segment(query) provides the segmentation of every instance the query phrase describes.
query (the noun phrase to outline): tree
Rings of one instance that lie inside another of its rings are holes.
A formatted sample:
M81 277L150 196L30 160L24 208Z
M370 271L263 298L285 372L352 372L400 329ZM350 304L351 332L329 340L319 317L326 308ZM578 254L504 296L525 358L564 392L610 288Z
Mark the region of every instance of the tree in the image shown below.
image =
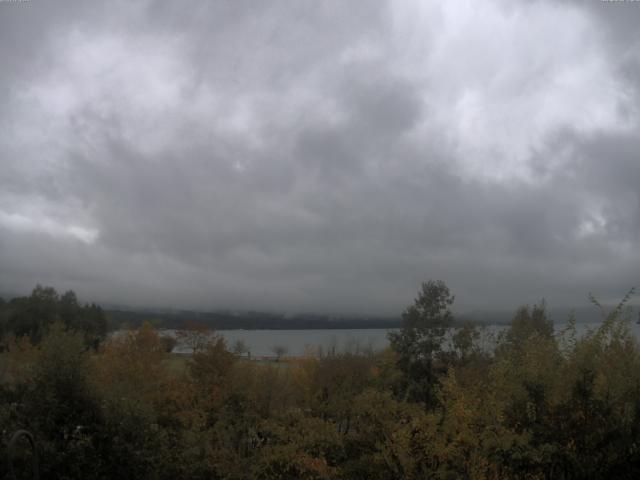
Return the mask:
M102 308L94 303L93 303L80 307L79 322L75 328L84 333L85 343L95 349L106 339L108 330L108 323L106 317Z
M11 300L12 312L8 320L8 330L12 332L17 336L28 336L33 343L38 343L46 333L48 329L55 321L59 319L58 310L59 297L56 291L51 287L44 287L38 284L34 289L29 297L25 297L15 298Z
M179 345L186 347L194 354L205 350L209 344L216 340L216 334L208 327L200 323L192 321L185 321L182 329L176 331L176 335Z
M7 332L7 321L9 313L8 305L6 301L0 296L0 353L3 349L3 341L4 337Z
M331 419L335 422L337 431L345 434L349 431L352 420L353 399L372 384L373 370L375 363L374 359L363 355L346 354L330 355L300 364L299 369L304 369L308 379L307 384L310 398L307 402L312 412L324 419Z
M288 348L282 345L274 345L271 349L271 350L276 356L276 361L280 361L281 358L288 353Z
M176 338L172 336L168 335L164 335L160 337L160 341L164 348L167 353L172 353L173 349L177 346L178 342Z
M422 402L428 407L434 405L435 399L434 387L437 377L436 367L442 367L442 344L446 333L453 323L453 316L450 308L454 301L454 297L444 282L439 280L423 283L414 304L408 307L402 315L402 326L400 331L388 333L392 349L398 354L398 367L403 373L403 380L397 389L397 393L404 395L408 400ZM436 363L440 359L440 366Z
M243 340L239 339L234 343L232 350L234 354L240 357L244 355L246 353L250 355L250 351L248 345Z
M86 474L99 462L99 455L94 440L99 435L103 422L99 400L91 382L92 373L90 359L83 341L82 334L66 329L62 323L56 322L48 329L48 333L43 337L33 369L33 382L20 403L18 409L24 416L24 420L38 440L42 453L43 478L96 478ZM75 460L68 462L67 455Z
M234 355L228 351L224 337L216 336L215 341L210 342L204 350L194 353L191 358L190 367L191 374L197 383L209 387L220 384L222 380L228 378L232 367L235 361Z
M203 350L195 352L192 356L189 363L189 372L200 394L199 396L202 402L202 407L209 417L214 417L215 412L224 402L230 393L231 375L235 361L235 356L227 350L224 338L217 336L215 341L209 343Z
M465 322L459 329L458 327L452 337L452 344L460 362L465 362L475 354L479 353L479 349L477 343L480 337L480 333L473 324L469 322Z
M76 294L71 290L59 296L54 288L37 285L29 297L19 297L12 299L6 307L0 310L0 323L4 323L5 333L12 333L19 337L26 336L34 343L38 344L54 322L61 321L66 328L83 334L85 345L96 349L106 337L107 331L107 321L103 310L95 304L80 306Z
M527 305L520 307L513 318L510 327L501 335L496 353L503 354L506 350L516 352L522 350L526 344L534 338L538 338L549 341L553 340L554 330L553 322L547 318L545 301L542 301L540 305L534 305L532 308Z
M167 433L159 428L160 423L171 424L159 414L170 408L170 371L167 367L168 354L159 336L151 324L145 322L138 330L125 332L108 339L94 360L95 372L93 379L100 396L105 425L101 438L100 451L104 456L105 473L99 478L161 478L156 473L173 450L165 450L163 446L168 442Z

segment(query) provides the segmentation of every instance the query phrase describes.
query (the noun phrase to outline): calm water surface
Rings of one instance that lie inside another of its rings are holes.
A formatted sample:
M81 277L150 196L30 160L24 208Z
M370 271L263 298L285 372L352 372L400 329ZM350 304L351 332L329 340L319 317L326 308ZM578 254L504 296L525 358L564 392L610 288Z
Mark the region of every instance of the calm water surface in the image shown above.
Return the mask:
M287 355L298 356L308 354L317 354L319 349L323 352L333 351L340 352L355 352L376 351L384 349L388 344L387 333L396 329L324 329L320 330L220 330L216 332L225 338L230 349L236 341L241 340L246 344L250 351L252 356L274 356L274 347L285 347ZM485 350L493 347L497 335L507 327L498 324L480 328L481 333L480 344ZM577 324L577 330L579 334L597 328L599 324L591 323ZM634 323L630 325L636 337L640 339L640 326ZM189 351L179 345L174 351L185 353ZM561 331L567 324L556 324L556 330ZM173 334L173 330L166 333Z
M323 352L334 350L338 352L350 351L351 352L376 351L384 349L388 344L387 336L388 329L322 329L320 330L217 330L216 332L225 338L227 345L231 349L236 341L240 340L244 342L253 356L274 356L274 347L285 347L287 355L297 356L319 353L319 349ZM179 346L173 351L181 353L188 353L188 349Z

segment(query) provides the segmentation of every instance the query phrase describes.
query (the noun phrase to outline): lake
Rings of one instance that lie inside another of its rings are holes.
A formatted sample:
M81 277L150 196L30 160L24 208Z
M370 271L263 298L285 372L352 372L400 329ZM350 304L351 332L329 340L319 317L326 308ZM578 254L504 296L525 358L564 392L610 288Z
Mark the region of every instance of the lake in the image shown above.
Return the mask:
M388 344L387 336L388 329L321 329L317 330L217 330L216 333L224 337L230 350L237 340L243 341L253 356L264 357L275 356L274 347L285 347L287 355L298 356L309 354L317 354L319 347L324 352L334 350L338 352L361 352L369 350L377 351L384 349ZM178 346L173 350L177 353L189 353L188 348ZM174 331L167 331L171 336Z
M220 330L216 332L224 337L230 350L236 341L240 340L244 342L253 356L264 357L275 356L274 347L278 346L285 347L287 355L298 356L309 354L317 354L319 348L323 351L350 352L376 351L381 350L388 346L387 332L397 329L323 329L319 330ZM483 349L491 349L495 344L495 337L507 326L499 325L492 325L480 328L481 333L480 344ZM599 323L578 323L577 328L579 334L598 327ZM631 322L630 327L638 339L640 337L640 325ZM188 349L178 346L174 351L178 353L188 353ZM556 325L556 330L560 331L567 326L563 322ZM174 331L166 331L169 335L173 335Z

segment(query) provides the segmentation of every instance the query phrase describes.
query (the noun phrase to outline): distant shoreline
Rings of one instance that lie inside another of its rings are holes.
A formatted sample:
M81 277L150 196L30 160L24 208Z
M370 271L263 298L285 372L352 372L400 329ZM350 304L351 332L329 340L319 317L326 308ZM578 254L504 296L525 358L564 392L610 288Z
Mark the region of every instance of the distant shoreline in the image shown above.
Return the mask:
M183 329L187 323L195 324L214 330L345 330L354 329L363 330L400 328L402 324L401 317L381 317L361 315L289 314L249 311L219 311L207 312L180 310L181 311L105 309L111 331L123 329L136 328L147 322L159 329ZM515 311L474 311L455 315L456 326L468 322L478 326L505 326L510 324ZM580 307L575 309L562 307L548 309L549 318L556 324L565 324L573 312L577 323L596 323L602 320L600 313L592 307Z

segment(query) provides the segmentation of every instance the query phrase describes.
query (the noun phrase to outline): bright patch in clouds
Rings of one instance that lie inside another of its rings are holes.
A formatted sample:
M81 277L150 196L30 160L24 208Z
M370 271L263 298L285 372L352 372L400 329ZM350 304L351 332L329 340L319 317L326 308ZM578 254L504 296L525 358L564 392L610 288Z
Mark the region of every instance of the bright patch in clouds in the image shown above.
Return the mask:
M190 69L184 61L180 41L172 38L164 39L160 48L156 39L139 35L129 39L106 35L96 36L85 30L75 30L61 38L50 47L57 60L54 67L45 75L38 79L22 94L25 107L38 111L42 120L41 129L48 129L50 140L65 140L72 145L83 140L91 147L100 147L100 142L114 135L122 135L145 155L156 155L169 148L180 134L175 127L175 121L182 118L192 105L186 95L193 87Z
M444 135L454 146L462 174L466 176L505 180L515 176L521 179L531 178L531 155L543 149L550 135L564 127L586 134L603 131L627 131L637 125L637 118L621 117L620 106L629 102L628 92L616 77L617 66L604 51L602 35L590 16L578 8L543 1L517 5L509 3L460 1L456 2L394 2L394 38L397 69L423 86L422 93L430 114L425 124L424 135ZM555 158L544 158L553 165Z
M53 219L45 217L37 217L14 213L10 213L0 210L0 228L5 228L11 231L22 233L30 233L43 234L58 237L65 237L75 239L87 244L93 244L97 239L99 234L98 230L77 225L61 223Z

